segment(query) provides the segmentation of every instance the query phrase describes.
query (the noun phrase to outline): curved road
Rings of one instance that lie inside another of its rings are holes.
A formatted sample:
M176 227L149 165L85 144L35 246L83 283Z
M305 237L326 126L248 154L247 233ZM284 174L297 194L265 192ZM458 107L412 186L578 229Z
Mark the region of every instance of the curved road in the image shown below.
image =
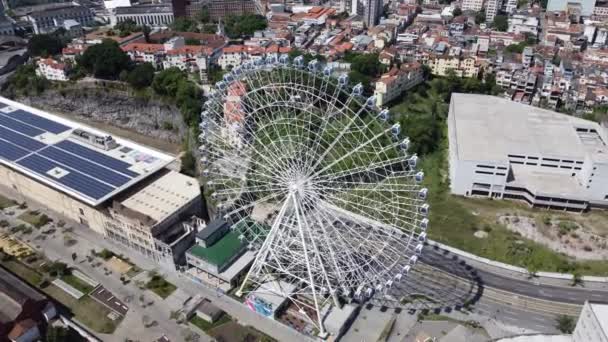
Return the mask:
M542 284L535 284L532 282L513 278L477 269L471 268L470 273L476 276L476 281L482 286L490 287L516 294L550 301L582 305L587 300L595 302L601 302L608 303L608 291L589 289L582 287L565 287ZM421 258L421 262L449 273L462 278L462 274L449 263L445 263L446 255L444 250L432 248L430 245ZM458 257L458 259L467 263L465 259ZM454 254L449 253L448 256Z

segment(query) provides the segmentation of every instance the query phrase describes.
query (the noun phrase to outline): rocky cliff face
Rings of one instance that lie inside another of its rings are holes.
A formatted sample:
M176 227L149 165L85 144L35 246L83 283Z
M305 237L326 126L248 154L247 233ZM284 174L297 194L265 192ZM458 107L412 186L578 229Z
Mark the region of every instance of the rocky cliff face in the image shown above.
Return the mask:
M19 101L43 110L73 117L81 121L91 120L134 131L143 135L163 140L175 144L180 144L186 131L179 109L172 105L167 105L159 100L134 97L125 92L118 90L88 86L80 88L48 89L43 94L16 99Z

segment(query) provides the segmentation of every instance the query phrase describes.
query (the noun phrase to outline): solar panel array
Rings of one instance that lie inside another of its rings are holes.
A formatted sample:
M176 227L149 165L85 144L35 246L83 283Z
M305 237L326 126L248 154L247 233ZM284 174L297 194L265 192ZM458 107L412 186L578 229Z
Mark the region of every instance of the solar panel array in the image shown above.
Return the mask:
M128 169L130 164L69 140L63 140L55 144L46 144L33 138L46 133L59 134L72 129L62 124L20 109L9 113L0 112L0 158L10 162L15 163L37 175L96 201L100 199L139 176L139 174ZM7 106L1 103L0 109Z

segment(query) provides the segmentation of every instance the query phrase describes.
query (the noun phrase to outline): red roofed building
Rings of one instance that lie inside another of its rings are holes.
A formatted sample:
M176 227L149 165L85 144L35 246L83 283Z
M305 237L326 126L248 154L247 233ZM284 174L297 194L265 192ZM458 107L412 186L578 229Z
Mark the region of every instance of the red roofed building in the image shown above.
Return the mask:
M123 51L125 51L132 61L145 63L146 62L150 63L156 67L160 65L165 55L165 52L163 44L136 43L135 43L131 43L122 47Z
M58 81L68 81L68 73L70 69L69 65L62 63L58 62L51 58L45 59L39 59L37 62L36 74L49 80Z
M242 98L246 93L246 84L237 80L230 85L227 91L227 96L224 105L224 119L226 122L225 128L222 128L222 134L228 138L228 142L236 147L240 147L243 143L241 135L242 126L245 120L245 114L241 102Z

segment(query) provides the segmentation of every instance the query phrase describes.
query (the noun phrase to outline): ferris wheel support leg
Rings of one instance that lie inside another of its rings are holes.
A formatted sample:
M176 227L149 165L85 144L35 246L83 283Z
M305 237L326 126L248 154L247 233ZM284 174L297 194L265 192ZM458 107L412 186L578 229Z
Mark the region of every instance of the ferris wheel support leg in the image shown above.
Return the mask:
M298 223L298 228L300 232L300 236L304 250L304 255L305 261L307 265L307 269L314 303L317 316L319 332L319 336L325 336L326 334L323 324L316 292L316 285L312 274L310 262L308 255L304 232L302 225L301 212L300 214L299 205L296 198L293 193L289 195L293 203ZM288 199L286 202L290 201Z

